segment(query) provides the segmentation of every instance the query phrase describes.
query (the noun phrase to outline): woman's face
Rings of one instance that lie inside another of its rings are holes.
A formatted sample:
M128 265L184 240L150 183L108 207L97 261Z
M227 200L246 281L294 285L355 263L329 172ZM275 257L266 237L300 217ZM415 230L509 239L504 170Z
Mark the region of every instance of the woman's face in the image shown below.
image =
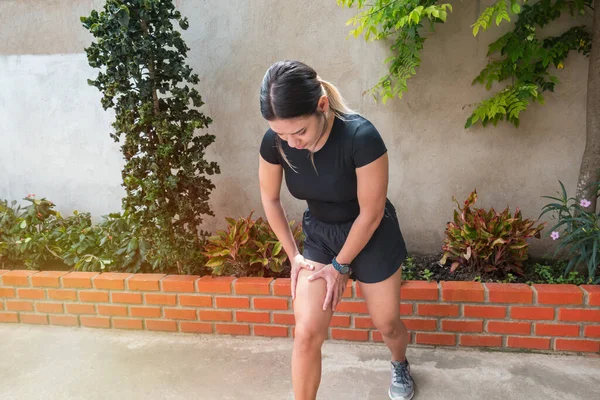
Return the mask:
M310 150L314 148L322 134L326 120L322 112L328 108L328 99L324 96L319 100L319 104L317 110L321 112L308 116L304 116L288 119L279 119L268 122L272 130L283 140L287 142L289 146L298 149L306 149Z

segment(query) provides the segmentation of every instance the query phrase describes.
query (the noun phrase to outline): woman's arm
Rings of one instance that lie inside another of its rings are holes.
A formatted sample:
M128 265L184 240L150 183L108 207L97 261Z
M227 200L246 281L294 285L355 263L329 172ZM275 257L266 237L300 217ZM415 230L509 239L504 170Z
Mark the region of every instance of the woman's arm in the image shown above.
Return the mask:
M282 165L269 163L259 156L259 179L261 199L265 214L270 225L291 261L299 252L294 239L282 204L280 200L280 195L283 173Z
M340 264L350 264L366 245L379 225L384 215L386 201L387 197L388 179L388 159L387 152L376 160L360 168L356 168L357 178L357 193L360 209L360 213L354 222L347 238L341 250L336 259Z

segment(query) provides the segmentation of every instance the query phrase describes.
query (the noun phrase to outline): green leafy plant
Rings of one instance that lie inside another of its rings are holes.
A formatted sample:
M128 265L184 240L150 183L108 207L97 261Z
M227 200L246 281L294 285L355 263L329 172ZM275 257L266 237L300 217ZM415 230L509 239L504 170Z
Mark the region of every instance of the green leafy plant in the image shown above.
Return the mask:
M417 280L417 275L416 268L417 268L412 257L407 257L403 263L402 266L402 278L404 281L413 280Z
M548 71L551 66L557 69L564 69L564 61L572 50L588 56L591 49L592 39L585 26L572 27L561 35L539 39L537 30L558 19L565 12L585 14L585 9L591 7L592 0L569 1L557 0L542 0L533 4L524 4L522 11L518 1L511 0L511 11L519 15L513 30L489 45L488 55L490 62L472 82L484 84L489 91L494 82L511 81L507 87L478 105L465 124L465 129L480 121L484 126L491 121L494 125L499 121L506 120L516 126L520 123L519 116L521 112L526 110L531 101L543 102L542 91L553 91L559 79ZM497 25L503 20L510 21L507 0L499 0L483 12L478 20L473 26L473 34L477 35L480 28L486 29L495 15Z
M431 282L433 276L433 272L432 272L428 269L424 269L420 274L421 277L428 282Z
M567 250L569 260L564 270L564 276L571 272L575 266L581 265L586 267L589 281L595 283L600 283L600 217L591 206L592 202L588 199L579 199L569 197L563 183L559 181L561 188L560 197L542 196L553 201L545 205L540 216L549 213L558 221L551 229L550 237L555 240L561 239L556 249L555 255L562 250ZM600 195L600 182L593 184L596 200Z
M535 273L538 279L536 283L559 284L571 284L580 285L586 283L585 277L580 275L577 271L571 271L564 275L565 266L564 263L559 263L555 266L536 263L535 266Z
M506 276L510 273L522 274L523 263L528 257L528 244L527 240L533 237L539 238L545 223L534 226L536 222L532 220L522 218L521 212L518 207L513 217L508 207L501 213L496 212L493 208L486 210L479 208L472 208L478 197L475 189L465 201L462 207L453 196L453 200L457 205L458 210L454 209L454 222L448 222L445 232L446 236L443 247L444 255L440 261L443 265L450 259L452 272L461 267L477 272L496 273Z
M204 215L214 215L207 202L214 185L206 176L221 172L217 163L205 161L205 150L216 138L208 133L199 134L198 130L205 128L213 121L196 109L204 104L198 91L193 87L199 83L199 78L185 62L189 49L175 25L184 30L188 28L188 22L174 6L172 0L107 0L101 12L93 10L89 16L81 18L82 25L98 40L85 49L90 67L101 69L95 79L87 81L103 94L101 104L104 109L114 108L116 116L111 137L116 141L122 141L121 149L126 161L122 174L126 196L123 200L123 214L136 231L136 238L129 241L128 261L139 263L132 251L143 243L152 244L147 249L153 270L163 271L176 266L179 273L194 270L202 260L198 255L207 233L199 230Z
M440 4L435 0L375 0L369 3L364 0L336 0L338 6L351 8L355 6L360 10L359 14L347 21L347 25L352 25L356 27L349 34L355 37L364 35L365 40L392 40L391 51L392 55L384 61L389 67L389 74L381 78L377 84L369 90L375 99L381 98L384 104L390 99L396 97L402 98L403 92L407 91L407 80L416 74L416 70L421 63L420 54L426 39L421 33L421 28L427 26L433 31L435 23L442 23L446 21L448 12L452 12L452 6L446 3Z
M265 272L279 273L283 270L288 258L276 236L266 221L261 218L253 220L252 213L246 218L226 218L228 225L227 230L219 230L216 235L209 237L204 248L204 254L208 259L206 266L212 269L214 275L264 276ZM290 227L299 249L301 249L303 237L301 227L290 220Z

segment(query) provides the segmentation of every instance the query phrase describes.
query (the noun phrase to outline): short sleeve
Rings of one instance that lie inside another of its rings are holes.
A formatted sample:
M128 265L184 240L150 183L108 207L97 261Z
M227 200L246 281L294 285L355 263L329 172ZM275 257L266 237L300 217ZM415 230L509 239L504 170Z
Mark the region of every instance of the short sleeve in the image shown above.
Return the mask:
M275 138L275 133L271 130L269 130L264 134L260 148L260 156L268 162L272 164L281 164L279 158L278 150L277 150Z
M372 123L367 121L358 127L353 138L353 154L354 164L357 169L374 161L386 153L387 149L383 140L378 131Z

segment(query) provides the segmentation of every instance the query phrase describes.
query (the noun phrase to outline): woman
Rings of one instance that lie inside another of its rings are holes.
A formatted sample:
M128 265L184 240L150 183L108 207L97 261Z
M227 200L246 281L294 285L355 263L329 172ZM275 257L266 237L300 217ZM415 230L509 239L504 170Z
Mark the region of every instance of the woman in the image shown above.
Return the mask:
M321 347L328 335L328 328L332 315L340 301L351 271L358 282L372 320L392 354L392 380L389 390L390 399L410 399L414 396L413 382L405 355L409 335L400 318L400 299L401 265L407 254L394 207L387 198L388 174L388 159L386 147L376 128L367 120L349 109L337 89L331 84L320 79L314 69L298 61L281 61L271 66L265 74L261 88L261 112L271 128L264 135L260 148L259 177L262 202L267 219L291 261L291 287L296 325L292 357L292 382L296 400L315 400L321 377ZM292 196L307 201L302 223L305 236L304 251L300 254L293 238L280 198L280 189L284 172L287 186Z

